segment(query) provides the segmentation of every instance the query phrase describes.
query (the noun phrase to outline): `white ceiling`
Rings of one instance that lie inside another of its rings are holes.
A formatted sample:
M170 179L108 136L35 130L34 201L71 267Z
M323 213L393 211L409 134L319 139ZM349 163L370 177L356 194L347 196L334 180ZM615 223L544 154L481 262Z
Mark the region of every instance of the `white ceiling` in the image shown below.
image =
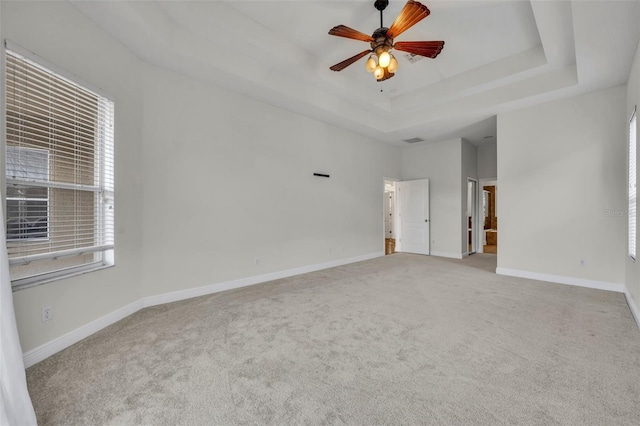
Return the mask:
M428 140L463 137L478 145L495 141L495 131L497 113L550 100L626 83L640 35L640 2L636 0L623 1L561 0L468 0L424 1L431 11L431 15L398 37L397 41L445 40L445 48L436 59L423 59L411 64L399 51L399 69L395 76L381 84L365 71L363 59L338 73L329 70L330 66L368 48L368 43L327 35L329 29L341 23L370 35L379 25L379 13L373 6L373 0L275 1L235 1L99 2L71 1L76 7L145 61L203 81L209 82L291 111L358 132L379 140L401 145L403 139L418 137ZM404 5L404 0L392 0L384 13L384 24L388 27Z

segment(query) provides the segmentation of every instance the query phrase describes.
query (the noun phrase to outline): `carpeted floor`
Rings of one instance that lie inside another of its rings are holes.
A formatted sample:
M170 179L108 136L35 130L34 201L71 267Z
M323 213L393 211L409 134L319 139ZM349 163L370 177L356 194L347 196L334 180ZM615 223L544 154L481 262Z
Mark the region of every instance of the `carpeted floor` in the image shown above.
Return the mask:
M397 424L469 425L480 424L575 425L640 425L640 334L622 294L494 275L496 256L477 254L463 260L396 254L364 262L147 309L126 318L27 370L29 388L40 424L121 425L349 424L354 425Z

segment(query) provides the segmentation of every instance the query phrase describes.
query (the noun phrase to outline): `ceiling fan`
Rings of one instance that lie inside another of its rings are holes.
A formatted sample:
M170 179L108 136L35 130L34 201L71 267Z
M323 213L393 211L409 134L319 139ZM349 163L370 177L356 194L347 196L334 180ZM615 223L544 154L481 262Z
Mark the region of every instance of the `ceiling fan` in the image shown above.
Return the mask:
M397 59L389 52L393 49L434 59L443 49L444 41L400 41L394 43L394 39L430 14L429 8L418 2L413 0L408 1L390 28L383 27L383 11L387 6L390 0L375 0L374 7L380 11L380 27L370 36L343 25L338 25L330 30L328 34L371 43L371 49L363 51L329 68L333 71L340 71L367 55L371 54L366 63L367 72L372 72L377 81L384 81L394 76L398 66Z

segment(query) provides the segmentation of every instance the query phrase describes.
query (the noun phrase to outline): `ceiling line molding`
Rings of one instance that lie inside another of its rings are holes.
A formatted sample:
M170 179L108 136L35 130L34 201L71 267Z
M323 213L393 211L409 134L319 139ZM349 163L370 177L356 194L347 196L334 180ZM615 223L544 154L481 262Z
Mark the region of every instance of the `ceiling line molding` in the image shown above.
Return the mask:
M502 111L562 96L610 87L626 81L640 33L637 25L640 14L639 2L579 1L541 1L515 2L495 0L482 1L424 1L433 12L424 22L407 31L405 40L443 38L446 43L442 54L435 60L427 59L411 64L404 58L399 58L401 73L383 84L374 84L360 62L337 74L328 69L334 59L358 52L361 47L357 41L335 40L326 33L334 25L343 23L363 31L379 26L378 12L368 2L287 2L274 9L272 2L139 2L135 1L89 2L73 0L71 4L124 45L145 63L219 87L283 109L353 131L374 139L397 144L403 139L414 137L426 139L454 135L476 142L483 140L486 120ZM389 3L389 16L396 16L403 0ZM399 88L395 94L391 82Z

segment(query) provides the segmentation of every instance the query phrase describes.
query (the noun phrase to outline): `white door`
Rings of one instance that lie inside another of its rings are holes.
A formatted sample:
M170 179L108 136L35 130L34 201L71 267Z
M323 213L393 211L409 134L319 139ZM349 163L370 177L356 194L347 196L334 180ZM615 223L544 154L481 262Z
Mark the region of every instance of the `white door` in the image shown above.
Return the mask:
M428 179L417 180L398 182L399 217L400 225L400 232L399 251L418 254L430 254L429 215L429 183Z
M394 219L395 201L395 197L394 192L387 191L385 194L385 205L384 210L385 220L385 239L390 238L395 239Z

